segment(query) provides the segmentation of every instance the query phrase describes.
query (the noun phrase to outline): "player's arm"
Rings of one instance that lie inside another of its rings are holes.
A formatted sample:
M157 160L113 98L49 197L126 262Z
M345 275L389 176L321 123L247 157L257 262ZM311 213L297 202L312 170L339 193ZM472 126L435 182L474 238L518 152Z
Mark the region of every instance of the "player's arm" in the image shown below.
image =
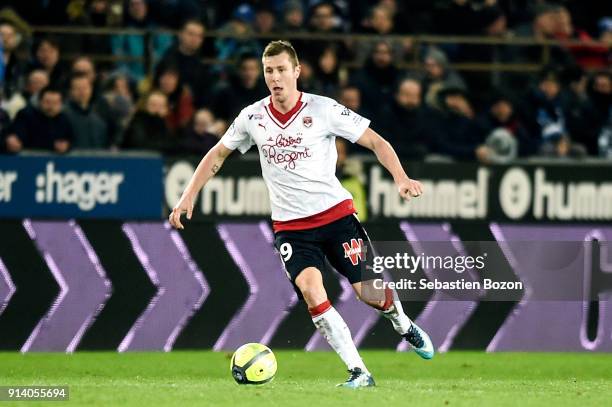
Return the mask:
M187 219L191 219L195 200L198 193L205 184L219 171L225 160L233 151L225 146L220 140L201 160L180 199L173 209L169 217L169 221L172 226L178 229L185 229L182 224L180 218L183 213L187 213Z
M408 200L412 197L419 197L423 192L423 187L421 182L410 179L405 172L395 151L390 143L373 130L371 128L367 128L364 133L357 141L358 144L374 152L378 160L389 172L392 176L400 194L404 199Z

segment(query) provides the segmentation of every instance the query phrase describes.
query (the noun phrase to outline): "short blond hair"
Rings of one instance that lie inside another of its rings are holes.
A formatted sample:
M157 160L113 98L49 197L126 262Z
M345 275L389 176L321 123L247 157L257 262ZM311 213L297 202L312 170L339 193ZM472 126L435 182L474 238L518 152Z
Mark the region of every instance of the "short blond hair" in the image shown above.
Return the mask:
M265 48L263 52L262 59L268 57L279 55L283 53L283 52L287 53L292 64L295 68L299 63L298 56L293 46L289 41L281 40L277 40L275 41L271 41Z

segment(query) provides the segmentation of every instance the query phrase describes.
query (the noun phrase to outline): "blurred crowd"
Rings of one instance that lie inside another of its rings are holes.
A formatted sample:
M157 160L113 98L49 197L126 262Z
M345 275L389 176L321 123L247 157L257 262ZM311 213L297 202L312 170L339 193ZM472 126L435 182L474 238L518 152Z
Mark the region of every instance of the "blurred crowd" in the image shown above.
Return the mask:
M40 149L64 153L70 150L153 150L168 154L203 154L213 146L242 108L269 94L262 77L261 52L270 38L300 37L292 41L298 53L302 67L299 89L331 97L372 120L372 126L393 144L402 160L447 159L499 164L520 157L541 156L563 158L603 157L612 160L612 13L607 2L515 0L321 0L217 1L193 0L4 0L0 12L0 152L14 154L26 149ZM547 50L547 63L539 72L495 71L459 71L451 68L455 63L538 64L542 61L542 47L448 43L415 47L414 34L477 36L500 39L520 37L561 41ZM113 29L112 34L50 35L32 34L32 26L95 27ZM375 34L362 40L329 38L330 34ZM410 61L419 61L419 69L402 69ZM348 153L360 153L359 147L349 146ZM208 34L211 30L221 35L212 39ZM259 39L252 34L270 35Z

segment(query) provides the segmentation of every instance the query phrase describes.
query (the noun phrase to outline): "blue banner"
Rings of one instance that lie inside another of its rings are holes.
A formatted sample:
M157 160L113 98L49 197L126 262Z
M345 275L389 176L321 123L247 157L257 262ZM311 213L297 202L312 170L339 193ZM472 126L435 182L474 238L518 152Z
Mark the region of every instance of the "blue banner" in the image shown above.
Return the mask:
M162 173L163 163L160 157L88 157L50 156L0 156L0 217L87 218L110 219L159 219L162 211Z

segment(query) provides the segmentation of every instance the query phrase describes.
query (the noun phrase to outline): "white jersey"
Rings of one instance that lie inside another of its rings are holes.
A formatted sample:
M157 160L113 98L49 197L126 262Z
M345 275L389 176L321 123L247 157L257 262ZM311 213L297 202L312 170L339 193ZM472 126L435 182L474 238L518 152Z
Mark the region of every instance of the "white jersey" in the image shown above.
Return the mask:
M274 109L271 104L271 98L267 97L243 109L227 131L221 140L226 147L233 150L237 149L244 154L254 143L259 151L263 177L270 195L273 220L283 222L304 218L321 213L352 197L335 176L337 153L335 142L335 136L342 137L353 143L361 137L371 122L330 98L302 92L299 102L291 111L284 115Z

